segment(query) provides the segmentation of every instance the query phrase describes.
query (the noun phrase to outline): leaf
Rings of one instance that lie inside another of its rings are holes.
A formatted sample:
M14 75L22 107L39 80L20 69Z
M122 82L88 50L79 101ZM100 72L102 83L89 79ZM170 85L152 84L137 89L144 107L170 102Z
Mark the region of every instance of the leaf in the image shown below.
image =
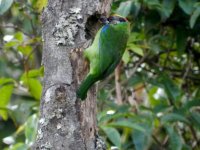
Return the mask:
M148 1L150 0L144 0L144 4L145 2L147 6L148 5L150 7L160 7L160 3L159 0L154 0Z
M33 146L32 145L34 142L35 141L37 132L38 118L36 114L33 114L33 115L29 117L25 125L25 130L26 144L28 144L29 146Z
M182 115L175 113L168 113L170 114L166 114L162 116L161 121L164 125L165 124L171 122L175 122L180 121L185 123L190 124L189 120L183 115Z
M162 47L160 41L162 38L162 36L160 35L154 35L153 37L152 35L148 42L150 49L152 52L152 53L156 54L162 51L163 48Z
M0 86L5 85L3 84L8 84L12 83L12 85L15 81L11 78L0 78Z
M115 128L103 126L103 127L100 128L105 132L105 133L109 139L113 144L119 148L121 147L120 134L119 133Z
M196 21L200 14L200 7L197 7L190 18L190 28L193 28L196 22Z
M200 106L200 99L194 99L190 101L187 101L180 109L184 111L185 112L189 112L191 108Z
M18 46L19 42L20 41L12 41L8 42L4 44L4 48L6 49Z
M196 112L191 112L190 117L191 122L193 126L195 126L199 131L200 129L200 113Z
M35 69L29 70L29 71L24 73L21 77L21 80L25 80L28 76L28 78L33 78L42 77L44 73L44 67L40 67L39 69Z
M179 4L179 5L185 13L189 15L192 14L194 7L194 3L195 5L196 0L178 0Z
M28 56L31 54L32 48L31 46L27 45L19 45L17 48L17 50L21 52L23 55ZM31 57L31 56L30 55L30 57Z
M24 36L22 32L18 32L14 34L14 38L18 40L19 42L23 42L24 38Z
M125 51L122 57L123 62L126 64L130 61L130 55L128 50L125 50Z
M27 150L28 148L28 146L26 144L22 143L18 143L14 145L9 148L8 150Z
M32 113L33 113L33 108L37 106L38 108L39 103L38 101L34 101L33 99L26 97L22 98L22 97L19 99L15 99L15 101L11 101L9 105L9 107L12 111L9 112L9 114L11 118L15 124L24 124Z
M141 4L137 1L132 1L131 15L132 14L135 16L133 17L137 17L137 15L138 15L141 8Z
M31 94L35 99L40 100L42 91L42 86L39 80L31 78L29 79L28 80L27 85L28 83L29 90Z
M134 130L132 133L132 139L135 146L135 149L138 150L147 150L150 143L151 137L152 128L150 127L146 124L141 124L141 126L145 128L147 132L144 132L147 134L143 134L145 133L138 130Z
M98 115L98 124L105 124L103 123L107 122L111 120L123 118L132 117L134 116L135 117L133 114L128 112L124 113L121 113L117 112L119 113L109 114L108 116L107 112L109 111L104 111L99 114Z
M128 86L134 86L134 87L138 85L139 84L144 82L143 77L141 74L135 74L135 75L129 78L128 81Z
M0 0L0 15L3 15L11 6L13 2L13 0Z
M169 146L170 150L182 150L182 145L183 147L182 143L182 140L180 136L177 132L177 131L172 128L173 127L167 126L166 125L166 129L168 133L169 137Z
M129 43L127 46L127 48L131 50L137 54L141 56L143 56L144 55L143 50L143 49L136 45L132 43Z
M35 5L35 9L36 8L38 12L41 12L44 7L46 7L48 0L38 0Z
M44 67L39 68L41 69L35 69L28 71L30 72L26 72L21 76L21 80L24 84L25 85L28 87L30 93L35 99L39 100L41 96L42 88L42 86L40 82L37 78L38 77L39 77L43 76L44 68Z
M14 85L12 83L11 85L7 85L0 88L0 108L4 108L2 109L0 109L0 114L4 120L7 120L8 118L8 113L6 109L9 102L12 94L13 88Z
M163 84L163 88L164 88L167 95L169 99L173 100L174 101L179 101L181 96L181 92L179 88L174 82L174 81L170 79L170 78L163 74L164 75L161 75L159 80L161 81L159 82Z
M140 126L137 124L133 122L127 121L118 121L116 122L107 124L107 126L118 127L122 127L129 128L141 131L141 132L145 132L145 129Z
M126 2L121 2L119 7L116 12L118 14L124 17L127 17L129 14L131 10L132 2L133 1L128 1Z
M131 32L128 40L128 44L131 43L137 42L145 40L145 34L143 33L132 32L132 34Z
M163 0L162 4L161 5L161 9L158 9L160 13L162 21L164 21L168 18L169 18L173 11L175 6L176 2L175 0Z

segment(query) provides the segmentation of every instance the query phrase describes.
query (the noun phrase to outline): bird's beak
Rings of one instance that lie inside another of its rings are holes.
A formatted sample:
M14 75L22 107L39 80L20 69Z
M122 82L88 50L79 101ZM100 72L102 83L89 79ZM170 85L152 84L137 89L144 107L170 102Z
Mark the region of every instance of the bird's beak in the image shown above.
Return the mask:
M100 23L104 24L108 24L109 22L106 16L101 16L99 19Z

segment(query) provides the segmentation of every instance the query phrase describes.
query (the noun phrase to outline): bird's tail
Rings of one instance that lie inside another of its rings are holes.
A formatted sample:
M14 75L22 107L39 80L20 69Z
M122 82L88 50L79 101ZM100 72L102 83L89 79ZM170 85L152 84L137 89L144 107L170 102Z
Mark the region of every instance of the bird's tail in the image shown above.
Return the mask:
M81 100L85 100L85 99L87 96L87 92L92 85L97 81L97 78L96 77L92 75L88 75L81 84L77 91L77 97L81 99Z

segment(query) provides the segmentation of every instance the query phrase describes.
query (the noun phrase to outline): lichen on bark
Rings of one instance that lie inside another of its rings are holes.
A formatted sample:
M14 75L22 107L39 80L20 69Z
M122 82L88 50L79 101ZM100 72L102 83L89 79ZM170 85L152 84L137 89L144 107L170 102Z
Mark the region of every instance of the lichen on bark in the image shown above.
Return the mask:
M83 28L82 21L83 23L83 17L80 12L81 10L81 8L80 8L74 7L76 8L70 8L68 13L65 13L61 12L58 22L55 26L53 30L53 35L55 38L56 43L57 45L70 46L74 46L75 44L75 37L79 30L79 28Z

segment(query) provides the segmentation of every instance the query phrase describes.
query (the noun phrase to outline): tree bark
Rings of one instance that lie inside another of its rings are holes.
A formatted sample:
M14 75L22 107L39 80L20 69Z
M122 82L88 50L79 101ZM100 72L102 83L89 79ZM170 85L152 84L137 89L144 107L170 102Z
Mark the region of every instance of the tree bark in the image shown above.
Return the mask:
M89 31L95 30L97 23L96 15L108 14L112 0L49 0L48 5L44 10L42 16L42 31L44 43L43 46L43 57L42 62L44 66L43 92L41 100L40 113L40 118L38 128L38 132L36 141L32 149L43 150L88 150L103 149L103 147L100 143L97 132L96 121L96 89L93 87L88 93L87 99L83 102L76 98L76 91L78 86L86 74L87 70L84 66L84 60L81 53L71 50L79 48L85 49L84 44L90 40Z

